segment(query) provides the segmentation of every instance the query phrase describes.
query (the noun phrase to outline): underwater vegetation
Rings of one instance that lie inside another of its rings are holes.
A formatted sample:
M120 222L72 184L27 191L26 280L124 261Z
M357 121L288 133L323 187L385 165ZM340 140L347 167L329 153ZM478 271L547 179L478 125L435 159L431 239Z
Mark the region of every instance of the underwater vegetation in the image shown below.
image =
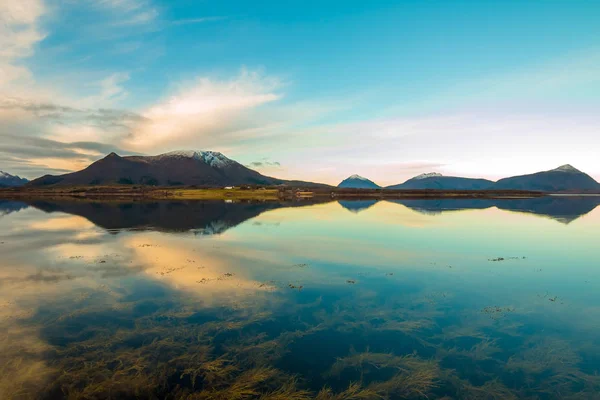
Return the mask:
M351 293L349 288L328 299L316 290L267 292L272 297L268 308L263 301L249 302L237 308L224 306L208 307L175 291L153 298L139 299L121 288L110 290L103 287L74 303L64 302L46 305L35 315L21 316L18 326L38 333L38 340L24 339L32 336L4 330L0 335L0 391L6 399L261 399L265 400L292 399L348 400L373 399L559 399L588 399L600 392L600 377L596 371L581 368L583 357L571 341L545 336L526 337L515 309L502 320L489 319L478 310L473 310L469 322L443 314L454 297L449 293L380 295L371 293ZM597 344L587 342L586 352L599 350Z

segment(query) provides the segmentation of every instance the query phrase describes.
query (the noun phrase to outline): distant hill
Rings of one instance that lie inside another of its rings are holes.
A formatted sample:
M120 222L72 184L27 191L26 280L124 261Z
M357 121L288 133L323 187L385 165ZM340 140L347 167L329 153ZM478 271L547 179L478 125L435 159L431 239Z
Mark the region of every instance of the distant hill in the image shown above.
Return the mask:
M450 177L435 173L429 173L417 176L409 180L402 184L394 185L386 187L386 189L408 190L415 189L427 189L450 190L483 190L491 188L494 182L489 180L457 177Z
M550 171L539 172L534 174L506 178L496 182L484 179L477 179L458 177L450 177L435 173L430 173L417 176L401 184L386 187L386 189L407 190L425 189L444 190L512 190L535 191L554 193L600 193L600 184L588 175L569 165L565 165Z
M377 189L381 187L369 179L368 179L358 175L352 175L341 182L337 187L340 188L366 189Z
M284 184L298 186L327 186L327 185L308 182L283 180L262 175L258 172L248 168L218 152L208 151L178 151L154 156L130 156L122 157L116 154L112 153L81 171L57 176L47 175L30 182L29 186L98 185L106 185L119 184L127 185L140 184L160 186L194 185L208 187L216 187L240 185L279 185Z
M29 182L28 180L24 178L20 178L19 176L12 175L2 171L0 171L0 187L15 187L22 186Z
M564 165L553 170L526 175L507 178L500 180L493 186L493 189L506 190L525 190L540 191L556 193L600 193L600 184L591 177L570 165Z

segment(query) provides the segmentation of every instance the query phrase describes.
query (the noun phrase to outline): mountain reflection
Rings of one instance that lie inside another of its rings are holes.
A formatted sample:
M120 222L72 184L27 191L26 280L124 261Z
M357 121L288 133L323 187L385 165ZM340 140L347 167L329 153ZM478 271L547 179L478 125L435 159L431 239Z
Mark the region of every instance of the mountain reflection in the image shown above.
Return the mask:
M495 207L502 210L532 214L547 217L565 224L570 223L594 210L600 203L600 196L585 196L579 197L563 196L559 197L550 196L545 197L521 199L420 199L392 200L393 203L400 204L420 213L433 215L451 211L456 211L476 209L484 209Z
M378 200L339 200L338 203L344 208L351 212L356 213L366 210L378 203Z
M28 207L28 205L22 202L12 201L0 200L0 217L6 215L16 212L20 211Z
M99 227L114 232L122 230L153 230L167 232L178 232L193 231L197 234L204 235L220 234L267 211L283 208L298 207L328 202L324 201L252 202L196 201L157 201L153 202L79 201L74 200L56 201L32 200L23 202L13 201L0 201L0 217L23 210L31 206L47 213L65 213L82 217ZM600 196L566 197L547 196L547 197L523 199L415 199L385 200L393 203L400 204L420 214L435 215L452 211L473 210L481 210L495 207L501 210L526 213L550 218L564 224L568 224L594 210L600 203ZM380 201L379 200L339 200L338 204L352 213L359 213L370 209Z
M315 204L310 202L242 202L230 203L222 201L190 201L146 202L101 202L67 201L56 202L42 201L33 201L28 204L47 213L61 212L84 217L95 225L110 231L129 230L151 230L167 232L174 232L195 231L199 234L207 235L220 234L233 227L264 212L284 207L294 207Z

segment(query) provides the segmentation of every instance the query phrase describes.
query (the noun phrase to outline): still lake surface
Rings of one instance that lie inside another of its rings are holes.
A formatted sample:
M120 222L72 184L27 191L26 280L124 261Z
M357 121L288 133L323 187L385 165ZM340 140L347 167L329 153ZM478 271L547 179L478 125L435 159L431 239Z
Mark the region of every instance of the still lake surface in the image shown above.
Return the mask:
M155 203L85 202L0 202L0 399L60 398L317 399L599 399L600 393L600 198L547 198L526 200L455 200L345 201L320 204L295 203L159 202Z

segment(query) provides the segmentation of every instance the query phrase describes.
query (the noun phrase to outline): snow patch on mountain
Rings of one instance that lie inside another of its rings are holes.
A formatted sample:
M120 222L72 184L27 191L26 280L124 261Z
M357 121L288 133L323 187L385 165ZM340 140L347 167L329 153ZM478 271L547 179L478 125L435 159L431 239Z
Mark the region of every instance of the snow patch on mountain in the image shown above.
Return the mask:
M565 172L578 173L582 172L571 165L569 164L565 164L567 165L563 165L553 170L554 171Z
M358 180L369 181L368 179L359 175L355 174L346 179L354 179Z
M440 177L444 176L442 174L433 172L434 173L425 173L412 178L418 180L435 177Z
M207 151L179 150L155 156L160 159L163 158L181 157L182 158L192 158L198 160L200 160L213 167L219 168L223 168L234 163L234 161L228 158L219 152Z

